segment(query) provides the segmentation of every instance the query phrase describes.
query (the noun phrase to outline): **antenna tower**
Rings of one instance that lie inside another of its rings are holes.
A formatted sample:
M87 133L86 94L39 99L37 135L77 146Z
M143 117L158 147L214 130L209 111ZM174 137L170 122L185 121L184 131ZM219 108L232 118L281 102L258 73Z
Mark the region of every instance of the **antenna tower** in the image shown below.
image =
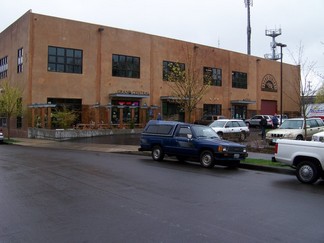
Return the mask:
M250 55L251 53L251 32L250 15L250 7L253 6L253 0L244 0L245 4L245 6L247 9L247 54Z
M281 35L281 28L278 29L266 30L265 31L265 35L271 37L272 37L272 42L270 44L271 50L272 48L272 53L268 54L266 54L263 56L267 59L273 60L277 60L281 58L281 55L276 53L277 42L276 42L275 38L280 35Z

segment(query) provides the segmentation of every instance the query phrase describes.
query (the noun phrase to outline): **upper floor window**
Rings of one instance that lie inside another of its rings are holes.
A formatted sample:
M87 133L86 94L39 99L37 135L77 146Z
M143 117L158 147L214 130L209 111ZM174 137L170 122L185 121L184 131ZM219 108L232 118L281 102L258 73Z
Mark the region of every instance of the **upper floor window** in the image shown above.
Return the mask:
M23 72L23 48L19 48L21 49L18 49L17 56L17 73L19 73Z
M174 79L171 77L176 77L174 78L180 77L185 70L185 65L186 64L182 63L167 61L163 61L163 80L166 81L176 81L171 79Z
M233 71L232 74L232 87L234 88L238 88L247 89L247 73Z
M48 71L55 72L76 73L82 73L82 64L83 52L82 50L57 47L49 46L48 49Z
M8 65L8 56L6 56L0 59L0 79L3 79L7 77Z
M140 59L139 57L135 57L122 55L113 54L112 57L112 76L122 77L135 78L140 78Z
M222 69L216 68L204 67L203 70L204 80L204 84L208 84L208 83L213 86L222 86Z

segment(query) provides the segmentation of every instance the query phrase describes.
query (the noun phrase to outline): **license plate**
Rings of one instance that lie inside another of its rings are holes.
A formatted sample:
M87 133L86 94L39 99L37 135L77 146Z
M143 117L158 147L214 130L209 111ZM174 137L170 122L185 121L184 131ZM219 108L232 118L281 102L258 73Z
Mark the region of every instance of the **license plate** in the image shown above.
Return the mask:
M234 158L239 158L241 156L238 154L234 154Z

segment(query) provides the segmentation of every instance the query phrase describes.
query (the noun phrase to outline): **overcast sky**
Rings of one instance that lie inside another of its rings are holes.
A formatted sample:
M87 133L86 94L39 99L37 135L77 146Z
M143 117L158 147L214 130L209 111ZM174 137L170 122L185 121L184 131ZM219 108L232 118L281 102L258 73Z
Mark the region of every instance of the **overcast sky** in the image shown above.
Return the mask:
M53 1L37 0L15 0L1 2L0 33L7 27L30 9L35 13L59 17L147 33L206 45L243 53L247 53L247 9L243 0L90 0L57 0ZM324 0L297 1L293 0L250 0L254 3L251 9L251 26L252 30L251 41L251 52L253 56L263 57L267 53L271 53L270 44L272 38L265 36L265 29L282 29L282 35L277 37L277 41L286 44L288 49L284 48L284 62L294 64L289 52L294 53L297 58L299 46L304 46L304 59L317 62L316 70L324 75Z

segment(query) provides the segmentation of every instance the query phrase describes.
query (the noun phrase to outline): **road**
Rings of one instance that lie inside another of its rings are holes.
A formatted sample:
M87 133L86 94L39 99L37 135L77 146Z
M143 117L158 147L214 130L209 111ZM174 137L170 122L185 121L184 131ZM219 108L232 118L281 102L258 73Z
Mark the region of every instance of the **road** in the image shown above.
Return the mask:
M221 167L205 169L196 164L182 163L170 160L155 162L148 156L94 152L25 147L12 145L2 145L0 151L0 242L295 242L323 242L324 194L324 183L320 182L312 186L300 184L294 176L239 169L231 170Z

